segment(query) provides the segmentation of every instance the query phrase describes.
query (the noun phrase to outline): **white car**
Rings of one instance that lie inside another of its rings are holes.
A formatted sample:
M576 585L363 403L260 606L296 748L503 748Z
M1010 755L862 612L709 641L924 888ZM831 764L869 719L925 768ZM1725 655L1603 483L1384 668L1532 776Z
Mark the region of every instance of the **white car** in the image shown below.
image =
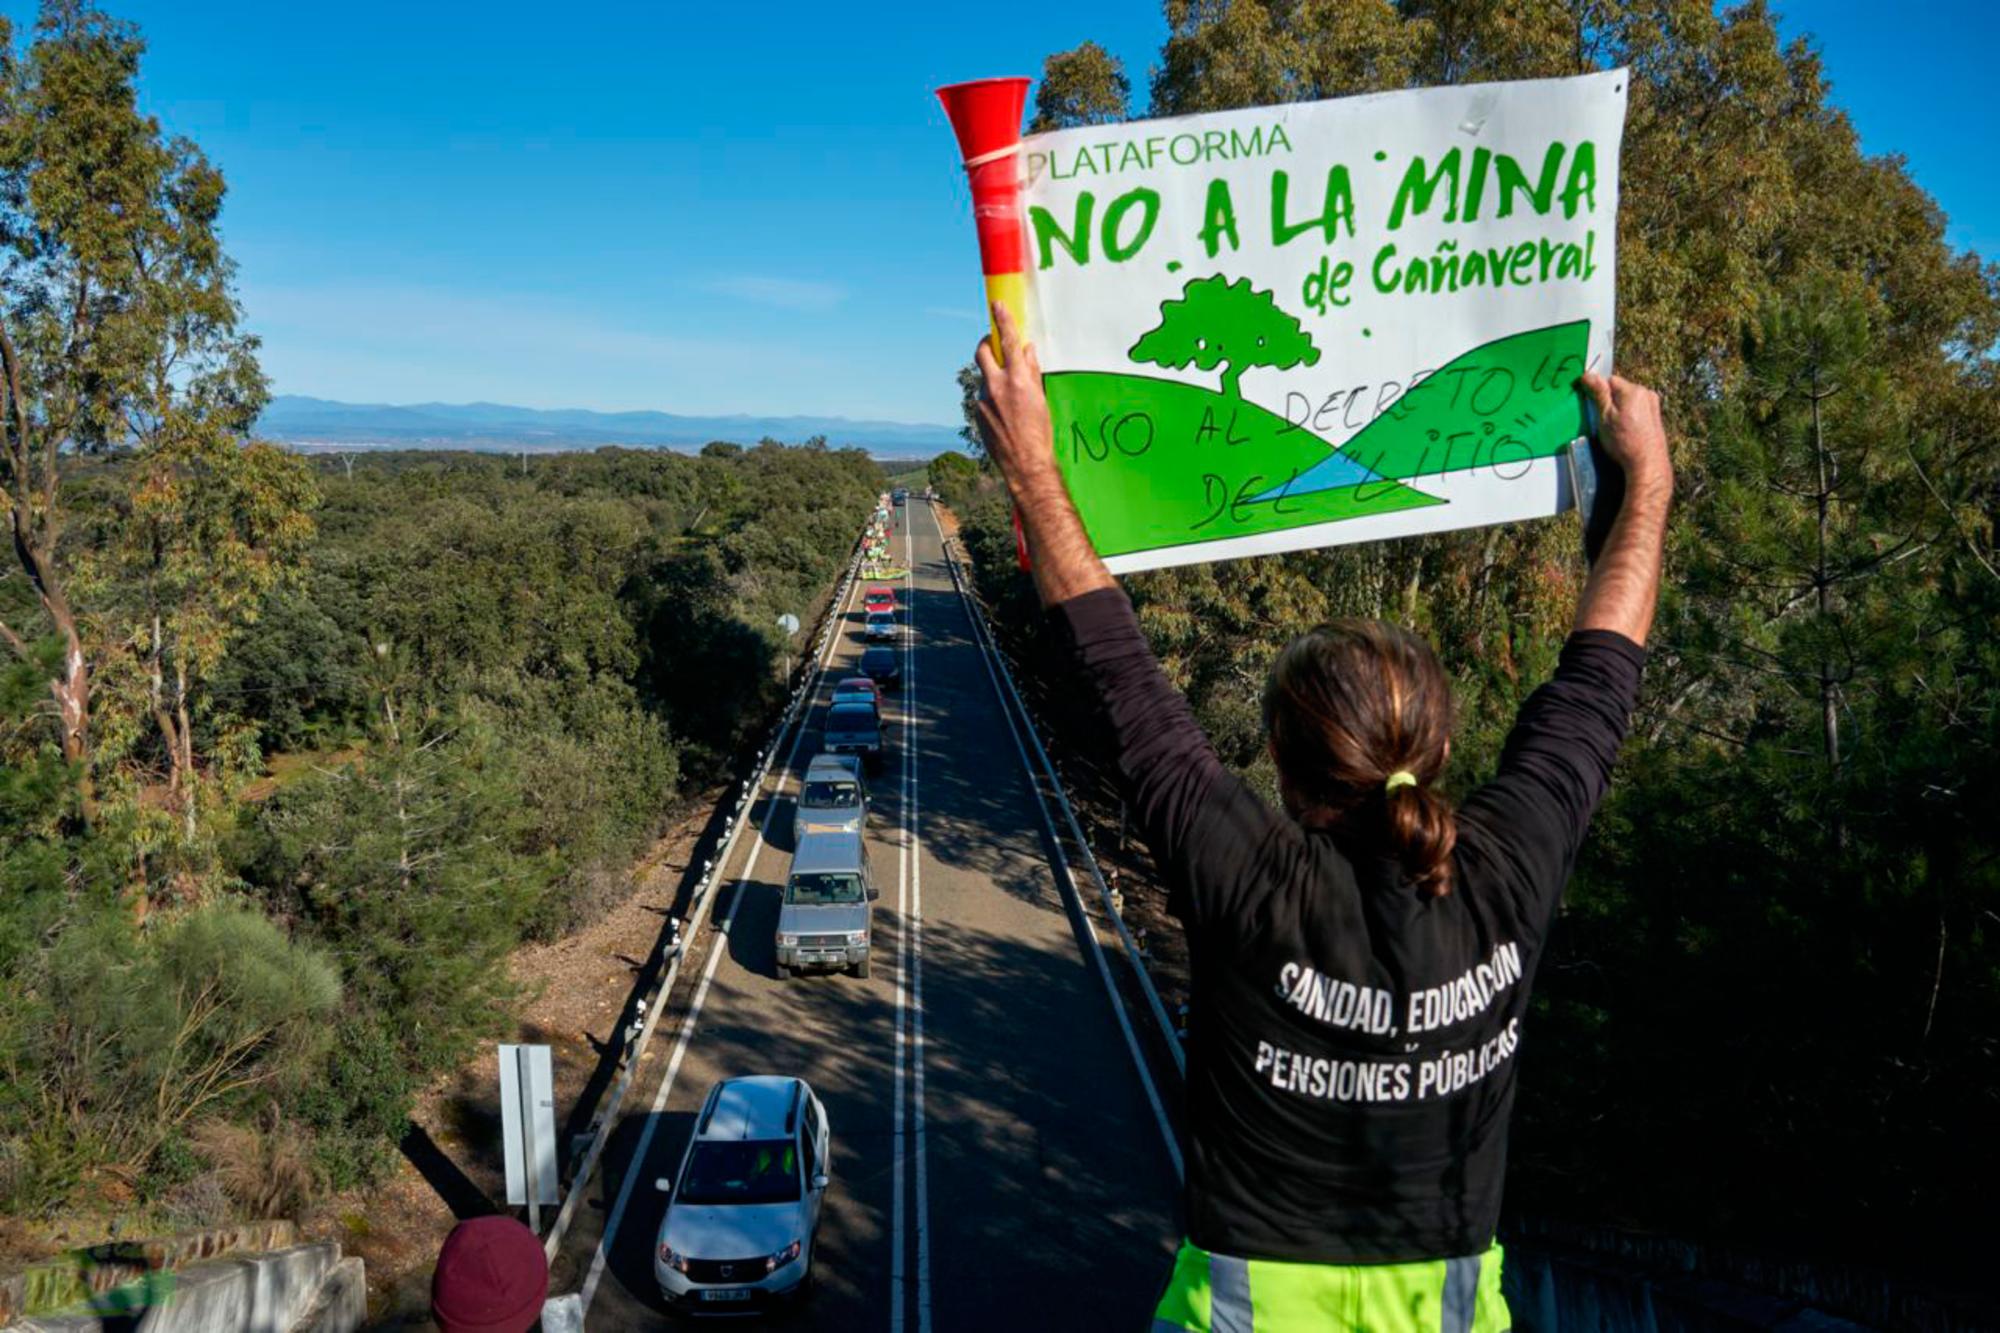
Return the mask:
M891 611L867 612L865 622L865 635L869 641L893 640L898 636L899 626L895 613Z
M794 1301L809 1291L816 1228L827 1188L830 1139L824 1108L807 1084L799 1078L766 1075L731 1078L716 1084L706 1097L677 1177L654 1182L670 1199L659 1233L653 1268L664 1297L674 1309L737 1313Z

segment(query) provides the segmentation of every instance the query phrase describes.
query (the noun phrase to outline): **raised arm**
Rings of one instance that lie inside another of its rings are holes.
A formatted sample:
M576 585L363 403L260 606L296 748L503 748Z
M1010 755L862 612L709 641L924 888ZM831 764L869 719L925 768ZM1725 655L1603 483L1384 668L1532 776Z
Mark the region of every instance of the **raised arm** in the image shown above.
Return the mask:
M1537 937L1545 930L1578 853L1590 819L1603 799L1638 696L1644 644L1653 620L1661 574L1665 525L1672 492L1672 473L1656 394L1626 380L1586 375L1577 386L1596 402L1600 420L1600 444L1625 473L1625 498L1579 599L1574 631L1565 645L1554 677L1527 699L1507 740L1495 778L1473 793L1460 809L1460 857L1487 862L1479 876L1512 901L1519 920Z
M1106 750L1144 840L1168 881L1170 909L1191 927L1234 915L1264 883L1255 854L1277 854L1298 842L1295 831L1222 765L1183 697L1164 677L1122 590L1094 551L1056 465L1038 359L1002 306L993 310L1005 361L995 358L983 338L975 354L988 391L979 403L988 449L1018 506L1040 599L1073 650L1079 680L1090 692Z
M1614 376L1609 379L1586 373L1578 387L1594 401L1600 422L1599 443L1624 473L1625 498L1580 596L1575 625L1578 631L1601 629L1618 633L1643 647L1654 617L1661 575L1665 528L1673 490L1673 478L1658 395L1646 387Z
M979 402L988 452L1002 473L1016 506L1027 541L1035 584L1044 607L1054 607L1091 591L1116 586L1113 579L1092 546L1068 494L1055 459L1050 421L1038 358L1032 345L1025 343L1006 306L995 303L992 311L1005 362L994 358L989 339L981 339L974 355L987 389Z

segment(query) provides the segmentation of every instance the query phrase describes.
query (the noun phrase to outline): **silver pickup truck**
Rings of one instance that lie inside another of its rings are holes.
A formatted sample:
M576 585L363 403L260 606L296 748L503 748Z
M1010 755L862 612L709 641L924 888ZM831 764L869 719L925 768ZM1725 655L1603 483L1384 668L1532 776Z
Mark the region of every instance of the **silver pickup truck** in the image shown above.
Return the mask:
M810 833L832 831L859 832L865 829L868 796L862 773L862 764L858 756L822 753L809 760L794 806L794 838L801 839Z
M878 896L871 879L865 837L860 831L809 831L799 838L784 891L775 936L776 972L781 979L806 970L847 971L864 980L870 975L872 901Z

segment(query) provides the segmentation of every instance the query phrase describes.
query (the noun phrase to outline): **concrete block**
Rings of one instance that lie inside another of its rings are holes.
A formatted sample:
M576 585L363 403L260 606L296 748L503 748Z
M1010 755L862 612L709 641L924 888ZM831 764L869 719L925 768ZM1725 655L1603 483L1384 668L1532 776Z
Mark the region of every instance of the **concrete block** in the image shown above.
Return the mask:
M325 1279L342 1258L338 1243L324 1242L293 1247L253 1257L253 1322L247 1333L287 1333L314 1304Z
M102 1303L97 1312L40 1317L22 1326L38 1333L91 1333L109 1327L133 1328L143 1333L290 1333L317 1301L324 1281L340 1261L339 1246L331 1242L296 1246L266 1254L199 1264L177 1272L161 1275L154 1297L133 1322L129 1307L114 1304L121 1293L108 1293L94 1299Z
M292 1333L353 1333L365 1322L367 1313L367 1292L363 1260L357 1256L348 1256L340 1260L326 1276L321 1285L317 1301L293 1327Z
M30 1314L63 1309L134 1282L159 1280L163 1273L234 1254L282 1249L298 1244L295 1224L288 1219L267 1219L162 1237L110 1242L84 1247L0 1277L0 1327Z

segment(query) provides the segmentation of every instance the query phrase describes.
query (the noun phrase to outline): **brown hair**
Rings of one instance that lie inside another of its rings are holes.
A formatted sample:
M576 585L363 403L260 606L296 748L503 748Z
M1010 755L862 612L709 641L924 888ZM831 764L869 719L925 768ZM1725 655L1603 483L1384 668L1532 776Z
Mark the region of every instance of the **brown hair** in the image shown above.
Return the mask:
M1454 706L1449 682L1428 643L1410 631L1377 620L1347 619L1324 625L1290 643L1274 662L1263 700L1264 721L1278 768L1303 823L1328 828L1351 844L1381 848L1396 859L1421 890L1435 898L1451 891L1450 857L1457 836L1451 804L1435 788L1447 761ZM1407 771L1417 781L1388 788L1390 777Z

